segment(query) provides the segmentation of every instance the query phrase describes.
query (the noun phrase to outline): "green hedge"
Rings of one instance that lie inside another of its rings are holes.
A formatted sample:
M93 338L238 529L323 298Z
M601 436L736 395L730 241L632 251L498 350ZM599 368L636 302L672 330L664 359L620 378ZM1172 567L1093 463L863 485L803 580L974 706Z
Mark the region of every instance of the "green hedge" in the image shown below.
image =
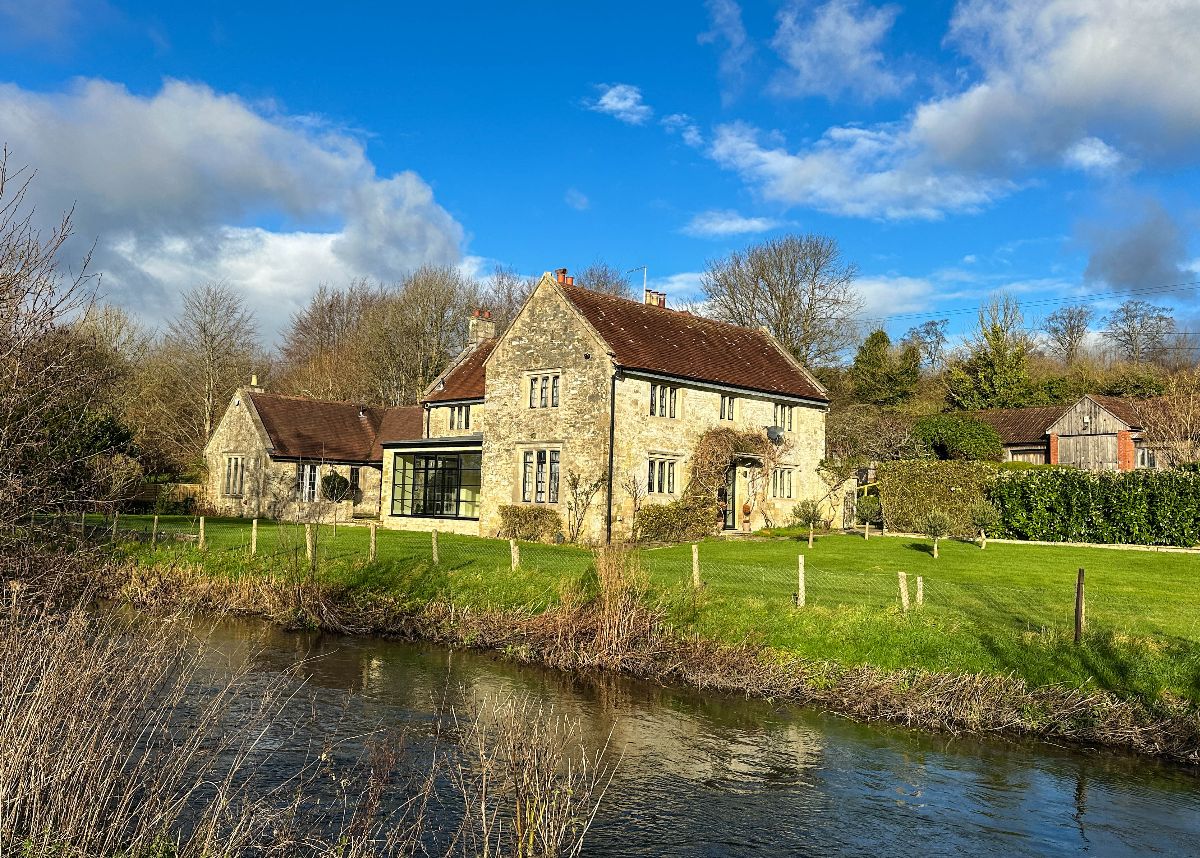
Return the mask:
M679 543L699 540L714 533L717 529L718 511L715 503L701 503L682 499L663 504L648 504L640 509L634 522L639 541L658 543Z
M971 508L985 499L987 487L995 478L998 468L995 463L967 461L914 460L879 463L876 473L885 526L894 531L918 532L924 519L931 510L938 509L946 513L950 524L949 533L956 536L974 536Z
M545 506L533 505L504 505L499 508L501 519L501 536L526 541L556 542L561 541L563 531L561 518L555 510Z
M913 426L914 435L940 459L986 461L1000 461L1003 457L1004 450L1001 437L994 427L976 418L957 414L937 414L918 419Z
M998 536L1028 540L1187 546L1200 544L1200 474L1183 471L1136 471L1124 473L1093 473L1072 469L1062 468L1004 473L988 488L988 497L1002 516Z

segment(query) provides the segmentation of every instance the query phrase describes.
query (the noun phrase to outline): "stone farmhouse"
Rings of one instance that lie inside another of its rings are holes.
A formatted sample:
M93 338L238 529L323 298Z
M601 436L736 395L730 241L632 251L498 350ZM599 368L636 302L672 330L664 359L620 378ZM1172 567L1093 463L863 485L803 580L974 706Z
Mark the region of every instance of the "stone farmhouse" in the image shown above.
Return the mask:
M400 408L372 408L353 403L325 401L266 393L252 381L252 386L236 391L205 449L207 506L219 515L304 520L376 518L380 512L383 438L421 437L423 411L418 405ZM349 497L336 504L322 496L322 479L330 473L339 473L349 481Z
M1146 442L1142 435L1143 426L1134 403L1125 398L1097 395L1086 395L1073 404L1015 409L992 409L968 413L993 426L999 433L1005 449L1005 460L1044 464L1068 465L1091 471L1130 471L1140 468L1161 467L1154 447Z
M501 531L500 508L507 505L542 505L556 509L565 523L568 487L572 477L600 487L582 520L580 537L593 542L630 534L635 503L663 503L681 496L689 478L691 453L703 432L719 427L769 432L780 451L769 474L760 460L748 455L731 467L718 497L728 531L787 521L797 500L822 498L829 492L816 470L825 448L826 389L766 331L725 324L666 308L665 295L647 290L644 303L618 298L577 287L564 268L544 275L507 330L497 337L486 314L471 319L471 344L429 388L423 398L424 430L419 438L382 441L383 497L380 520L389 527L496 536ZM843 498L830 504L829 518L840 525Z
M507 330L497 336L490 314L476 311L469 323L469 344L428 388L418 406L384 409L271 394L253 386L237 391L206 449L209 506L218 514L308 520L376 518L387 527L494 536L502 530L500 511L506 505L544 506L556 510L565 526L571 480L596 487L581 524L579 538L595 542L630 534L635 504L664 503L683 496L696 443L707 430L722 427L768 433L776 452L768 468L756 455L743 456L729 468L724 486L716 493L726 531L785 523L797 501L830 495L817 470L824 453L828 392L768 332L713 321L666 307L665 295L648 290L642 303L584 290L562 269L544 275ZM332 470L349 479L353 498L335 505L321 497L321 479ZM828 519L840 526L844 497L828 501Z

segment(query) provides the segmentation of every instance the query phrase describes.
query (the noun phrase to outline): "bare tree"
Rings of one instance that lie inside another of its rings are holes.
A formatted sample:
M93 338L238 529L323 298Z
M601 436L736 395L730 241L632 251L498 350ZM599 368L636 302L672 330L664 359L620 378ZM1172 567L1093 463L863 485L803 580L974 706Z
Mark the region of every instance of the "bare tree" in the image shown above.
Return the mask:
M632 285L627 275L620 269L601 260L597 259L578 273L575 278L576 284L584 288L624 298L632 299L634 295Z
M1200 369L1194 368L1178 372L1166 380L1164 394L1151 399L1133 402L1142 424L1144 443L1153 450L1160 463L1170 467L1200 462Z
M1103 318L1106 329L1105 334L1117 347L1122 356L1136 364L1155 361L1162 357L1168 336L1175 330L1175 322L1168 308L1154 305L1144 301L1131 299L1125 302Z
M280 349L283 361L279 381L281 389L318 398L351 400L366 399L369 386L354 352L356 339L368 314L385 299L382 287L357 279L341 290L322 284L304 309L293 315Z
M172 377L200 417L195 440L197 454L210 437L225 402L238 385L248 381L258 347L256 322L239 294L223 283L205 283L185 293L179 315L170 322L164 341L167 367Z
M492 310L498 332L503 331L512 321L528 297L537 286L538 279L520 275L513 268L497 265L483 286L481 301L484 306Z
M421 267L366 314L359 337L355 341L355 351L370 383L369 399L382 405L396 406L411 404L466 345L469 310L479 304L480 296L479 285L453 267Z
M1068 366L1072 366L1080 356L1084 342L1096 314L1089 305L1071 305L1059 309L1047 316L1043 328L1049 340L1051 351Z
M791 235L763 242L710 263L701 281L707 310L714 318L749 327L764 326L806 366L834 364L859 338L855 316L863 305L853 286L857 267L843 261L836 239L815 235Z
M102 408L111 379L71 323L88 312L94 300L87 256L73 275L62 269L59 255L72 233L70 212L44 231L36 226L26 198L32 176L23 170L9 171L7 149L0 152L0 481L0 562L7 562L18 548L32 544L21 536L20 523L30 521L30 513L85 505L107 499L104 470L108 460L123 453L129 436ZM110 469L130 473L128 467Z
M948 319L931 320L910 328L901 341L902 344L912 344L918 348L922 363L926 369L935 372L945 367Z
M603 478L588 480L572 469L567 474L566 482L568 491L566 507L568 532L567 537L569 542L576 543L586 522L586 516L596 495L604 484Z

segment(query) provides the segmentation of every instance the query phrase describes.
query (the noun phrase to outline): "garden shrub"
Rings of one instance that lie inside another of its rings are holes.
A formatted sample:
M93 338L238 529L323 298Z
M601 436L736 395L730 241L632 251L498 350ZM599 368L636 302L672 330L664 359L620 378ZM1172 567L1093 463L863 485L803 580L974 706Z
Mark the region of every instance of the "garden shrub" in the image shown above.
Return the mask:
M561 518L556 511L545 506L531 505L504 505L499 508L501 520L501 536L526 541L554 542L559 540L563 531Z
M885 526L894 531L917 532L929 510L938 509L945 513L949 522L948 532L955 536L974 536L971 508L985 499L985 492L998 471L997 465L991 462L924 460L881 462L876 470Z
M914 424L914 435L940 459L984 461L999 461L1003 455L1003 445L1001 437L994 427L978 419L963 415L941 414L921 418Z
M717 510L716 503L701 503L694 500L681 499L663 504L649 504L639 510L635 524L639 540L649 542L674 543L700 540L716 530Z
M332 502L339 503L347 499L350 494L350 483L346 477L336 472L330 472L321 478L321 493L324 500Z
M865 495L857 500L855 510L857 520L859 524L876 524L882 520L882 506L878 495Z
M988 490L988 498L1000 513L999 536L1029 540L1191 546L1200 543L1200 474L1183 470L1094 473L1068 468L1003 473Z

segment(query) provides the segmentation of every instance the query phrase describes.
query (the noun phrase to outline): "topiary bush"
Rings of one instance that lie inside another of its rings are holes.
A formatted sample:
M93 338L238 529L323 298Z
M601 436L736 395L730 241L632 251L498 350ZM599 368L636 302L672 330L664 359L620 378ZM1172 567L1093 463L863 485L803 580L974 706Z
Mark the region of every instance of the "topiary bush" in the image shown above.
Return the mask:
M855 508L856 517L859 524L876 524L882 520L882 506L878 495L865 495L857 500Z
M706 504L690 500L677 500L664 504L649 504L638 511L635 527L639 540L647 542L672 543L695 541L710 535L715 531L717 522L717 508L715 502Z
M912 460L880 463L877 468L877 479L885 526L894 531L919 532L923 517L932 509L941 509L949 519L949 534L956 536L974 536L974 526L970 513L972 507L983 500L998 471L995 463L966 461Z
M963 415L939 414L920 418L914 425L914 435L941 460L1000 461L1003 456L1003 445L1001 437L994 427L978 419Z
M499 508L501 520L501 536L524 541L556 542L562 537L563 531L561 518L555 510L546 506L534 505L504 505Z
M349 498L350 494L350 483L346 477L336 472L330 472L321 479L321 495L327 501L339 503Z

